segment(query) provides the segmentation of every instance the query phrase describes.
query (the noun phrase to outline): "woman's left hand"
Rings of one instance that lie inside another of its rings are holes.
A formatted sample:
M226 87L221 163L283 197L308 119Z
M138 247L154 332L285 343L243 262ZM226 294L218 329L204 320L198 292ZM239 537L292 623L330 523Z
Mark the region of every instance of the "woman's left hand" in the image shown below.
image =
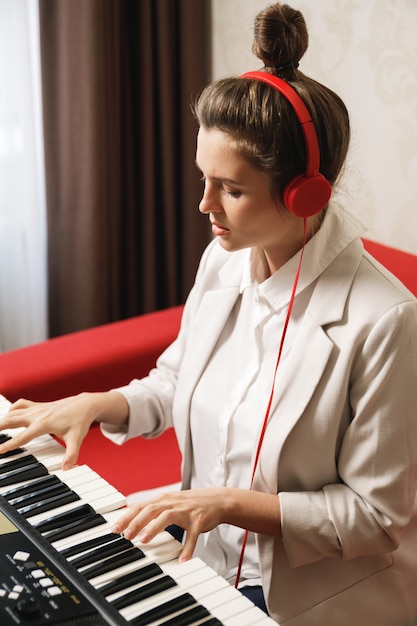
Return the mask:
M150 501L130 506L125 514L121 516L112 529L114 533L122 533L129 541L138 535L141 543L147 543L168 526L175 523L186 531L184 546L180 556L180 561L185 561L191 559L199 535L211 530L223 521L223 503L228 490L224 488L208 488L204 489L188 490L163 494Z

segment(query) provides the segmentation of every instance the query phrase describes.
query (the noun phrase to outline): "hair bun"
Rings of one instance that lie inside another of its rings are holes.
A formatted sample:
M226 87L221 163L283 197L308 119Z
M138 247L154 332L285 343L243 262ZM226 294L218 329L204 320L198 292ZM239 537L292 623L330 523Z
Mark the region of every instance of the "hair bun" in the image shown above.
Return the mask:
M305 21L301 12L285 4L276 3L267 7L258 14L255 19L254 33L253 52L274 74L288 78L294 78L293 74L297 67L308 46L308 33Z

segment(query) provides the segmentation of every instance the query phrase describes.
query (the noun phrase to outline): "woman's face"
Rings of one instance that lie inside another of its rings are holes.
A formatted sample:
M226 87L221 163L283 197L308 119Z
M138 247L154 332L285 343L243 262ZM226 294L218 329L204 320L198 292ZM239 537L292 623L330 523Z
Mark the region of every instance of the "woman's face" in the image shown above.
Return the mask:
M215 129L207 130L200 127L197 142L196 164L202 173L205 186L203 197L198 208L201 212L208 215L212 226L212 231L218 238L223 248L229 251L233 251L249 247L259 247L263 249L272 274L301 248L303 240L303 220L295 216L282 206L279 195L272 195L270 180L268 176L245 161L233 147L233 139L226 133Z

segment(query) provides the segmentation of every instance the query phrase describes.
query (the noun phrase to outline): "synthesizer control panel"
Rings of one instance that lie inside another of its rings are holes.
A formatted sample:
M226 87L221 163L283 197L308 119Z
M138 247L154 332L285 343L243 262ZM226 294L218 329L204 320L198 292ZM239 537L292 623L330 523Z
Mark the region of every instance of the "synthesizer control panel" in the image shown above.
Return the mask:
M70 576L65 574L59 562L59 555L54 555L50 547L42 544L41 537L35 538L33 530L27 532L22 520L17 520L7 502L1 497L0 525L0 556L1 560L0 577L0 626L38 626L42 625L61 626L68 624L72 626L85 626L93 624L119 624L125 621L119 616L113 619L111 615L102 616L100 608L83 589L72 580Z

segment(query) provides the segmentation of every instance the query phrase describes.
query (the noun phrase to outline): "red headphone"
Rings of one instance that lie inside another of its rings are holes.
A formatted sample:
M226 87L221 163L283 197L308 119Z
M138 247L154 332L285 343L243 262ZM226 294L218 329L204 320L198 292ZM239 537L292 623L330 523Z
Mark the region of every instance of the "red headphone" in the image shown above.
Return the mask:
M305 141L307 162L305 173L297 176L287 184L283 191L283 201L287 209L299 217L306 218L319 212L328 204L332 191L331 183L319 172L320 160L320 151L316 131L308 109L296 91L284 80L267 72L253 71L243 74L241 78L251 78L269 84L282 93L292 106L302 129Z

